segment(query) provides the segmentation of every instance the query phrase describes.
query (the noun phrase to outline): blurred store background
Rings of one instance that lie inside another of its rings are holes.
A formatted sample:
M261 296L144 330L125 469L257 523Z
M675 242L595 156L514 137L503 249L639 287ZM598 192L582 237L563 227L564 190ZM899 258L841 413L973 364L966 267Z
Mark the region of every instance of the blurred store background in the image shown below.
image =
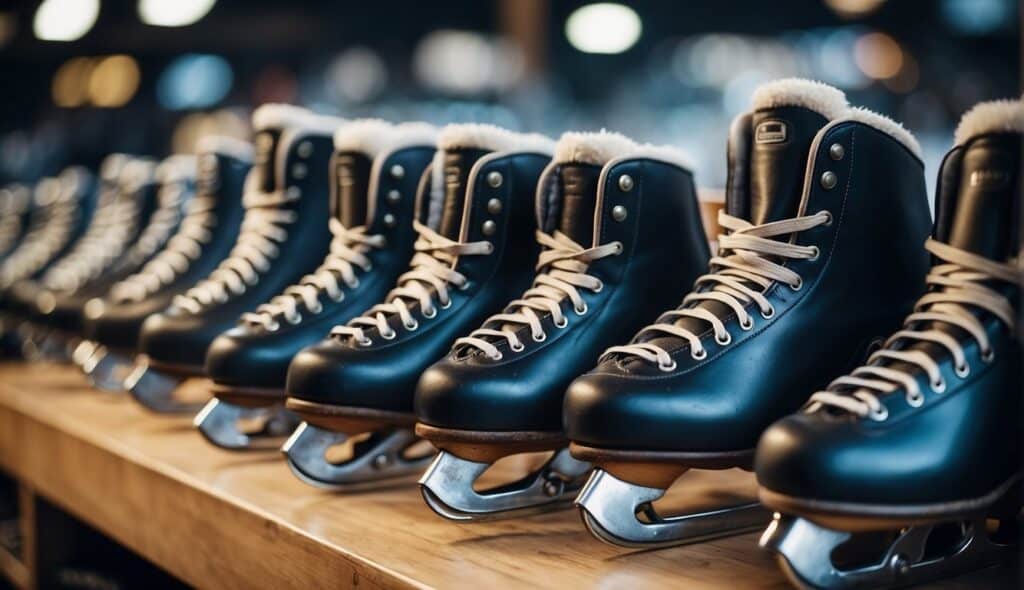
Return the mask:
M392 120L422 119L437 123L474 120L556 135L567 129L612 129L649 141L676 144L692 154L702 186L722 186L725 176L724 146L729 119L747 106L751 90L765 80L787 76L812 77L841 87L855 102L894 116L922 141L931 178L951 140L952 129L962 111L980 100L1020 95L1021 45L1018 0L647 0L600 4L578 0L44 0L0 1L0 181L32 179L72 163L95 165L104 154L116 150L156 155L189 149L196 136L211 129L245 136L248 110L265 101L296 102L345 116L376 116Z

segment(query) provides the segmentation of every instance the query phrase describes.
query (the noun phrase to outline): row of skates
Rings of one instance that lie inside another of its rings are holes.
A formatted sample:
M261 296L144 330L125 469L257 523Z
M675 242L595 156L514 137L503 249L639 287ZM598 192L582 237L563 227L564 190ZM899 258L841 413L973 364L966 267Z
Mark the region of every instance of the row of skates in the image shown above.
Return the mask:
M1022 502L1020 296L1021 169L1024 101L983 102L964 114L939 172L935 200L930 204L918 141L897 122L849 103L841 91L817 82L787 78L761 86L729 129L725 207L707 234L688 158L673 147L643 144L616 133L566 133L556 140L479 124L432 125L334 118L287 105L264 105L253 113L254 142L207 136L194 156L174 156L160 162L120 154L107 157L97 177L76 167L32 187L9 187L0 198L0 328L5 349L31 359L72 361L103 391L126 393L156 413L194 412L198 432L218 447L242 451L280 447L295 476L316 487L360 492L417 478L427 506L458 523L517 517L577 507L588 531L607 544L642 549L680 545L758 530L795 586L833 589L907 586L1009 561L1015 555ZM756 472L759 500L667 515L655 505L670 487L686 489L688 471L734 469ZM543 461L520 479L485 488L478 481L498 460L543 453Z

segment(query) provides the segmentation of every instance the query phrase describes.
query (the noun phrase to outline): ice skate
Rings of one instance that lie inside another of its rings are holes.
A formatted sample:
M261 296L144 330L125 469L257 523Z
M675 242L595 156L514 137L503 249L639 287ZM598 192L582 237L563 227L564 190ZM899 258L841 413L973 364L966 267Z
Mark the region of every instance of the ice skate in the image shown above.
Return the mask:
M758 437L773 421L800 407L807 394L861 359L873 340L893 329L921 291L928 260L919 247L929 233L930 217L918 144L900 125L880 115L849 107L841 91L816 82L791 79L766 84L755 91L751 112L738 117L731 128L728 155L730 173L718 253L679 307L639 332L628 345L609 348L595 369L574 381L566 396L565 419L573 456L597 466L577 501L584 523L599 539L627 547L653 547L706 540L763 527L770 516L753 499L697 512L664 515L655 502L689 469L751 469Z
M894 587L915 584L1004 562L1016 552L1018 518L1022 504L1020 420L1022 408L1021 351L1015 327L1020 311L1018 252L1021 235L1021 142L1024 135L1024 102L998 101L978 105L963 117L939 175L935 232L925 247L935 260L927 279L928 288L904 323L866 363L813 395L803 410L774 424L760 439L756 467L762 503L778 513L760 543L778 554L780 563L796 586L833 589Z
M398 278L396 287L379 303L348 323L333 330L331 337L297 354L288 370L288 407L305 421L282 448L296 476L314 485L339 488L420 474L433 453L412 431L417 418L413 412L414 389L422 372L447 352L458 336L466 334L501 307L510 293L527 288L537 252L533 203L538 176L550 159L552 142L542 136L517 134L487 125L450 125L440 132L434 164L421 181L414 225L418 237L408 270ZM333 457L333 449L343 442L348 455Z

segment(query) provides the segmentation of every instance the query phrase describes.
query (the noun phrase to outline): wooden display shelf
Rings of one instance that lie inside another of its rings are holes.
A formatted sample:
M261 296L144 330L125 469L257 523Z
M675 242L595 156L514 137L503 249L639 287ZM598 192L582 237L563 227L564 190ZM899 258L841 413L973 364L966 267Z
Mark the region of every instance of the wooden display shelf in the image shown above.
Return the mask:
M153 416L125 397L97 392L72 368L52 365L0 364L0 465L37 493L187 583L198 587L405 588L743 588L789 588L771 556L758 549L756 533L694 545L655 551L631 551L607 546L588 536L574 511L506 521L461 525L441 520L425 506L413 481L374 490L341 494L314 489L296 480L276 451L236 453L213 448L193 428L189 417ZM711 503L723 493L750 493L751 476L735 472L694 473L686 492L691 501ZM1014 570L1002 567L941 583L943 588L1016 587Z

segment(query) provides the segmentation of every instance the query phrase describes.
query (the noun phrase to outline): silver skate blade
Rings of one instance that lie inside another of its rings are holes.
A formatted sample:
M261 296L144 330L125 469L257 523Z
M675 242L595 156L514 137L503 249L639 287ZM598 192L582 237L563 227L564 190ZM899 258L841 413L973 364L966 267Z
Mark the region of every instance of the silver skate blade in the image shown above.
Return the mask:
M263 450L275 448L279 439L294 430L299 421L296 416L279 405L271 407L250 408L233 405L216 398L210 400L195 417L194 424L207 440L218 447L233 450ZM239 427L241 421L250 421L261 424L259 430L248 432Z
M698 542L760 529L769 518L769 512L756 502L708 511L670 517L659 517L650 504L663 496L666 490L635 485L621 480L601 469L595 469L576 500L585 526L596 538L613 545L631 548L656 548ZM651 522L643 522L636 517L642 510Z
M406 458L402 452L420 440L411 430L399 428L373 433L367 440L355 443L353 458L341 463L331 463L326 456L327 449L348 441L348 435L315 427L303 421L281 448L293 473L302 481L316 487L333 490L351 490L367 484L404 477L419 473L433 456Z
M140 361L125 379L124 388L131 393L135 400L148 409L156 413L167 414L193 413L199 409L197 404L182 403L174 398L174 392L182 381L174 377L169 376L150 369L146 363Z
M103 346L96 346L92 355L81 365L82 370L88 377L94 387L112 393L125 393L125 378L132 370L134 366L131 360L123 356L111 353Z
M433 511L446 519L463 522L492 520L536 514L566 508L591 468L591 464L572 459L567 448L558 451L539 469L519 480L493 489L477 492L472 484L492 465L460 458L442 450L419 481L424 500Z
M949 551L926 554L928 540L937 525L912 526L902 530L883 556L873 563L850 569L841 569L835 565L832 556L836 548L852 539L852 533L831 530L801 518L776 513L772 522L761 537L760 546L777 553L780 566L794 585L801 588L823 588L831 590L848 590L866 588L892 588L918 584L995 565L1013 556L1013 547L993 543L987 534L985 518L981 517L958 523L963 537Z

